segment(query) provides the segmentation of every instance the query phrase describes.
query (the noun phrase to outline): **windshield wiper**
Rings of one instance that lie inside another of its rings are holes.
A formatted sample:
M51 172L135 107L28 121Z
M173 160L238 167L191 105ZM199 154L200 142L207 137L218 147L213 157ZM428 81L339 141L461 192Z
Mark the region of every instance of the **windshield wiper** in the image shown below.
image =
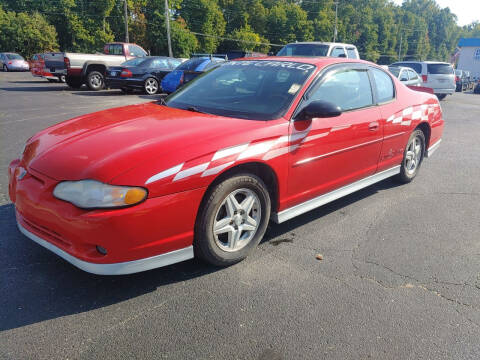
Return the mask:
M190 106L185 109L188 111L189 111L201 113L206 113L202 111L197 108L198 107L192 106Z

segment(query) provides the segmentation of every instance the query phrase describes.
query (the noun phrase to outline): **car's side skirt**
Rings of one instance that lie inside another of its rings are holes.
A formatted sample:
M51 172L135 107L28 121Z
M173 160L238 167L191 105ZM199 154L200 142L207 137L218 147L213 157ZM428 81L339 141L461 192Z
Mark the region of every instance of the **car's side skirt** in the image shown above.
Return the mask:
M443 139L439 139L439 140L430 146L426 152L425 156L427 157L427 158L432 156L432 155L438 148L442 140Z
M376 183L390 177L400 173L400 165L388 169L380 172L330 192L309 200L277 213L272 213L272 220L277 223L281 223L309 211L340 198Z
M54 253L78 268L87 272L100 275L116 275L136 273L176 263L194 258L193 246L189 246L185 248L154 256L126 262L101 264L88 262L79 259L73 256L45 240L27 230L17 220L17 225L19 229L25 236Z

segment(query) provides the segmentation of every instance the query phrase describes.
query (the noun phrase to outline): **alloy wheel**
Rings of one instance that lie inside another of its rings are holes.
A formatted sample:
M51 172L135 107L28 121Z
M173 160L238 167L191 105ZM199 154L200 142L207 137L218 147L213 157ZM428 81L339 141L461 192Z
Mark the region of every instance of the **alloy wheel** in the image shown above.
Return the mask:
M405 163L404 165L407 173L410 175L414 174L419 166L423 156L422 151L422 141L419 136L415 136L407 147L407 151L405 157Z
M102 84L102 79L100 75L96 74L95 74L90 77L90 84L92 88L100 88Z
M150 95L156 94L158 90L158 83L155 79L151 78L150 78L146 80L145 85L145 91Z
M255 192L246 188L241 188L230 193L222 202L216 214L212 229L215 241L219 248L228 252L238 251L247 245L254 237L261 222L261 204L259 199Z

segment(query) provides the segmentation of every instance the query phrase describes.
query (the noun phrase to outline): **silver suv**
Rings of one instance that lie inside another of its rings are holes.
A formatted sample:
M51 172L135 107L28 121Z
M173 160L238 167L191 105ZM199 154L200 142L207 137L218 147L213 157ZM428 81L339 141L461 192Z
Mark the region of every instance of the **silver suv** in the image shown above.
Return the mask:
M360 58L357 49L354 45L350 44L326 42L297 42L295 43L290 43L284 46L277 54L277 56L319 56L340 57L358 59Z
M403 67L409 67L416 71L422 78L424 87L432 88L440 101L448 95L452 94L456 91L455 73L452 65L444 62L426 61L404 61L402 62L397 62L390 65L390 66Z

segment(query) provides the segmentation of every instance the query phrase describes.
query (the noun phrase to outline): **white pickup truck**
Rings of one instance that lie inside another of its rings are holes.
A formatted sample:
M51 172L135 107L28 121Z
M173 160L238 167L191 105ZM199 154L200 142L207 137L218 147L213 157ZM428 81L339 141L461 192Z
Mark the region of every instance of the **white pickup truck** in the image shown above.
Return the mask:
M148 55L146 51L136 44L128 43L115 42L113 43L107 43L104 47L104 52L95 54L71 53L65 52L63 57L66 74L66 83L72 88L79 88L85 83L90 89L95 91L103 89L105 84L104 79L107 67L112 66L116 66L130 59L137 57L144 57Z

